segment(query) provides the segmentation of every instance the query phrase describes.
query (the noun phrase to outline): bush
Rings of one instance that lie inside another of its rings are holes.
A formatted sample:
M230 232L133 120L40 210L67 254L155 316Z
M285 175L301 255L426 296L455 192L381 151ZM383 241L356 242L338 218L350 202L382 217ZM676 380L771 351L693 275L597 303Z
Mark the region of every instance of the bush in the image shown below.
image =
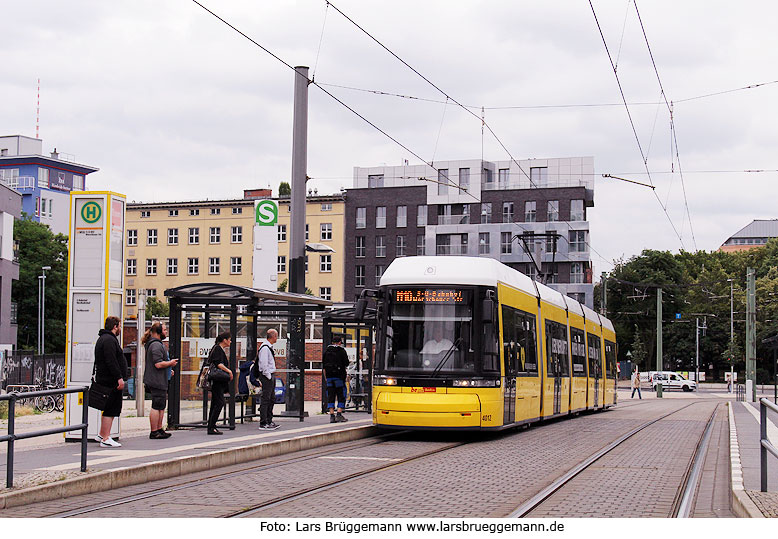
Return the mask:
M8 402L6 401L0 401L0 419L7 419L8 417Z

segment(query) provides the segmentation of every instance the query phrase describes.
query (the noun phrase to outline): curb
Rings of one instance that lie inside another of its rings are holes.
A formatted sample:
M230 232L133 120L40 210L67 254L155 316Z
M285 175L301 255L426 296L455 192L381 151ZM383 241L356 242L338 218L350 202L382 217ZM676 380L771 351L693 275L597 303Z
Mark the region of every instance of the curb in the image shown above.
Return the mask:
M263 442L195 455L176 458L98 472L83 476L11 492L0 495L0 510L45 501L105 491L183 475L252 461L275 456L374 436L379 430L374 426L360 426L331 432L300 436L288 439L269 442Z
M732 406L733 402L728 402L729 414L730 448L730 488L732 496L731 501L731 508L736 516L744 518L763 518L765 517L745 491L743 479L742 467Z

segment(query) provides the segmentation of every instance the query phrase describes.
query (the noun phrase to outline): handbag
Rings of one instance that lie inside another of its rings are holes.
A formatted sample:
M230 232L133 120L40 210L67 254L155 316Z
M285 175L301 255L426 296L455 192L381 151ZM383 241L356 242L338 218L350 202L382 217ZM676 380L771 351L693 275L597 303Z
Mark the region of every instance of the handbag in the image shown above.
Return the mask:
M208 379L213 383L228 382L230 381L230 375L223 370L218 368L209 369L208 375Z
M207 361L202 367L198 377L196 385L200 389L207 390L211 390L211 381L209 375L210 369L210 365Z
M91 384L88 391L88 407L98 409L96 410L104 411L106 407L109 395L114 390L112 388L95 383L96 364L93 370L93 374Z

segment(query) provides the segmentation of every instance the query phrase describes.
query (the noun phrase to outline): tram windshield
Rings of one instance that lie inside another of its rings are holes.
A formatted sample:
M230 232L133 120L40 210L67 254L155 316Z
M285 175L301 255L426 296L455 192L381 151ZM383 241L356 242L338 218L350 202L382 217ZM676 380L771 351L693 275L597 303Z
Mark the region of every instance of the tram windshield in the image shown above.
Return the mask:
M385 331L385 345L381 360L383 369L390 371L412 371L434 376L450 373L473 373L476 368L473 344L473 290L441 289L414 289L394 289L389 291L389 300Z

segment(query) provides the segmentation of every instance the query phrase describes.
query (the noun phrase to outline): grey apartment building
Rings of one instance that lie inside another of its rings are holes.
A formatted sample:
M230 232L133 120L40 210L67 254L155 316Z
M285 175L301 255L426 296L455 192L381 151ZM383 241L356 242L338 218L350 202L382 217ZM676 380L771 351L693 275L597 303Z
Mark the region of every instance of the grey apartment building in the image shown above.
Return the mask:
M479 160L436 161L433 168L427 165L354 167L354 187L347 190L345 215L346 227L344 282L345 300L350 301L366 288L376 288L382 274L394 258L402 256L435 255L487 256L498 260L591 307L593 303L592 267L587 209L594 205L594 166L592 156L491 162ZM540 267L538 274L533 258Z

